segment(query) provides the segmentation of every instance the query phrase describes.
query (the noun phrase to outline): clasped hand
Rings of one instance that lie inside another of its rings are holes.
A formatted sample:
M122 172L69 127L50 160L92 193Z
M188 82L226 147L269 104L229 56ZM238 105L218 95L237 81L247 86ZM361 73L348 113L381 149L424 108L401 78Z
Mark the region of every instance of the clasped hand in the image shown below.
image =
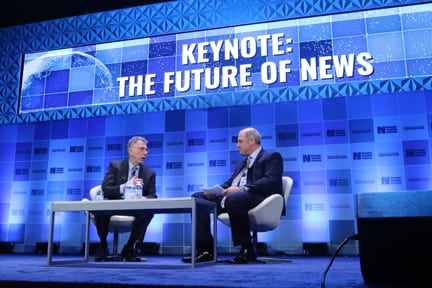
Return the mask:
M239 187L233 186L232 186L225 189L223 190L221 194L222 196L226 197L231 194L239 192ZM205 192L203 192L207 199L212 199L216 198L216 195L212 193L204 191Z
M143 180L142 178L138 178L138 176L134 176L129 180L132 181L133 185L135 185L139 184L143 185Z

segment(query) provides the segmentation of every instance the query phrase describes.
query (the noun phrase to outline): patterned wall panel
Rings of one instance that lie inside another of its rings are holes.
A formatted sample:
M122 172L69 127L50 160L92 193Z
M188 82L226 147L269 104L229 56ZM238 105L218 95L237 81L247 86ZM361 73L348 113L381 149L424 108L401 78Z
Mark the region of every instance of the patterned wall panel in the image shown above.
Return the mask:
M0 240L18 242L24 251L31 251L35 242L46 241L50 202L57 200L79 201L88 195L89 188L100 183L110 160L125 157L124 144L131 135L142 134L149 139L150 153L145 163L157 172L157 190L160 197L190 196L198 187L220 183L228 176L239 156L235 146L238 129L247 126L255 126L262 132L264 149L281 151L284 161L284 174L294 178L294 186L287 207L287 213L278 230L259 236L272 249L301 254L303 242L326 242L335 247L346 237L355 231L355 195L361 192L430 189L432 181L430 161L432 109L431 46L431 4L419 7L413 4L430 1L332 1L328 0L280 1L192 1L176 1L0 29L0 169L0 187L3 192L0 198ZM80 47L144 38L161 40L181 33L222 28L231 31L238 29L240 34L256 24L275 29L292 29L298 37L299 54L310 55L353 53L365 45L374 52L379 73L366 79L356 79L309 82L296 78L287 85L202 93L191 97L163 97L142 101L125 101L111 104L48 110L18 114L20 78L24 54L67 48ZM160 242L163 252L188 253L189 234L188 216L157 215L146 235L146 241ZM84 235L84 217L66 215L58 219L55 241L61 241L64 251L80 249ZM229 230L220 224L219 245L223 252L233 250ZM423 39L426 49L416 49L414 41L405 41L403 46L392 43L413 37ZM389 52L380 43L390 41L395 49ZM98 240L93 229L92 241Z
M129 104L118 104L119 107L74 108L61 111L46 112L22 115L18 114L19 96L19 89L22 54L34 52L129 39L222 27L315 16L419 3L424 3L429 1L398 1L394 0L380 1L333 1L329 0L311 1L194 1L176 1L67 18L7 28L0 30L0 76L1 81L0 92L1 101L0 106L1 117L0 124L67 119L91 115L109 115L170 109L177 106L182 109L211 107L214 99L195 101L189 104L179 99L180 103L170 103L178 100L168 100L163 103ZM294 94L289 100L298 100L309 91L291 91L287 89L289 94ZM377 85L388 88L394 85L386 81ZM360 91L365 87L355 87L351 92ZM233 105L233 103L216 102L220 105ZM242 98L242 104L248 101L237 95L233 98ZM335 87L335 90L343 90L345 85L341 87ZM256 91L255 94L260 98L261 91ZM273 93L279 95L280 91L276 89ZM317 88L323 91L329 87Z

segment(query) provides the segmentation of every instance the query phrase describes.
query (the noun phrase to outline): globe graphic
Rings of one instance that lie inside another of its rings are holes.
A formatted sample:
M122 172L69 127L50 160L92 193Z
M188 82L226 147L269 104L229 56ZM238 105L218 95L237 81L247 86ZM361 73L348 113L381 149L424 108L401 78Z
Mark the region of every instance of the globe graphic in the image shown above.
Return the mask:
M25 63L23 71L21 93L23 100L21 104L21 111L31 109L36 103L29 101L25 101L26 97L43 93L46 80L54 71L69 70L72 68L85 67L93 74L94 79L94 83L97 83L97 93L95 92L93 96L93 103L103 103L112 102L116 98L113 91L113 85L112 74L105 64L95 57L86 53L78 51L68 51L59 52L50 52L42 55L32 60ZM66 108L64 107L54 107L57 108Z

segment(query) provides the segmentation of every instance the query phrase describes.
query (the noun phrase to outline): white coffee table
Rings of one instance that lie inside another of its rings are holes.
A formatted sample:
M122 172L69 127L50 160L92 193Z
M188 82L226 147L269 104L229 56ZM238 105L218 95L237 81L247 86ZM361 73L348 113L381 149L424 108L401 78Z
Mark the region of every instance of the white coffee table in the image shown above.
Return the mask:
M194 269L196 265L195 256L196 258L196 224L197 210L198 206L206 207L213 215L214 252L214 257L212 262L216 262L217 256L217 208L216 203L202 199L191 197L181 197L177 198L163 198L136 200L115 200L93 201L55 201L51 203L48 243L47 260L48 267L53 264L52 258L53 244L53 240L55 217L56 212L64 212L81 211L90 212L94 214L100 213L116 215L134 215L146 212L157 214L164 213L191 213L191 254L192 260L191 265ZM84 255L84 261L88 261L89 249L90 213L86 213L86 229Z

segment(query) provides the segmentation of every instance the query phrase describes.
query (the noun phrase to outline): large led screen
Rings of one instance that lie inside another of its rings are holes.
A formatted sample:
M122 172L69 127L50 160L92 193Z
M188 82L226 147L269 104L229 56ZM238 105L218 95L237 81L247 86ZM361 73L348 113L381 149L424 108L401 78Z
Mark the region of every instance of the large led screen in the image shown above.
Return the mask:
M430 5L422 5L422 13L418 13L417 8L395 8L294 20L290 20L152 37L35 53L25 54L22 78L20 112L24 113L82 106L112 104L127 101L150 101L157 98L167 98L203 95L236 91L326 84L423 76L432 74L431 60L432 46L430 34Z

